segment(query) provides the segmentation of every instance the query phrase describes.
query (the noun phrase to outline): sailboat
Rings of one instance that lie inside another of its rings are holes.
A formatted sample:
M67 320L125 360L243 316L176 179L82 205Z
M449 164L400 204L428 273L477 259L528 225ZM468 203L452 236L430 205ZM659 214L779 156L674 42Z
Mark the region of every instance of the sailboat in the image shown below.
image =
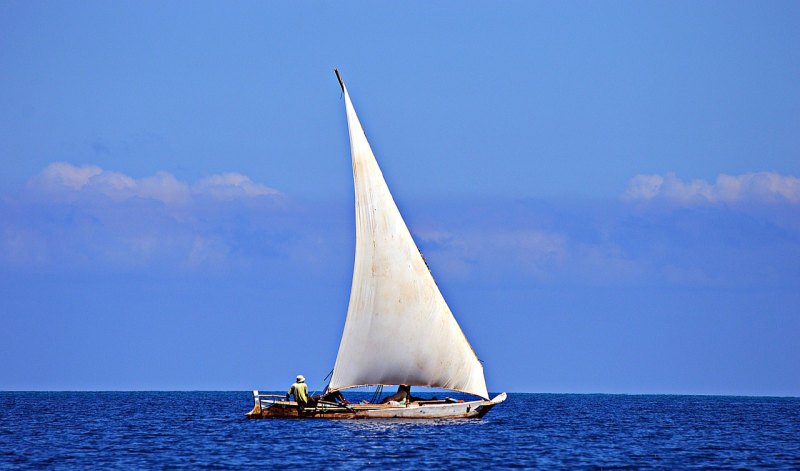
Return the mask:
M468 342L442 295L422 255L414 241L395 203L372 151L341 76L335 68L344 99L349 132L355 192L356 232L355 260L350 299L343 332L330 381L324 394L365 386L404 385L437 388L470 394L481 399L468 401L452 399L410 400L384 404L362 403L356 404L319 400L312 406L300 407L285 397L254 392L254 407L246 416L250 418L479 418L507 398L504 392L490 400L482 364Z

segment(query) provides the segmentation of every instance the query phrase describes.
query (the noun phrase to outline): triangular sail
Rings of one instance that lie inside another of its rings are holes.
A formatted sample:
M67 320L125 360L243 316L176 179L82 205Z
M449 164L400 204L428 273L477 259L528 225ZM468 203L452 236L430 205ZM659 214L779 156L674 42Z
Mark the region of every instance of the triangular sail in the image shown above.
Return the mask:
M344 96L350 139L355 191L356 227L356 249L351 295L344 330L328 390L337 390L359 386L385 384L405 384L457 390L488 398L488 394L482 366L448 307L410 234L391 195L357 116L346 88L340 80Z

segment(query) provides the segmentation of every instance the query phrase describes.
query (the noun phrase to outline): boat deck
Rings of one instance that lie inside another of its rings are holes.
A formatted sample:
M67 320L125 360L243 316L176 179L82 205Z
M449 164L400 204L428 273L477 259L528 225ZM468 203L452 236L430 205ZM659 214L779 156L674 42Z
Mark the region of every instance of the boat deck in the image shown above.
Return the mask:
M486 414L494 405L504 401L506 397L505 393L499 395L490 401L482 400L465 402L452 399L416 401L406 404L391 403L381 404L360 403L356 404L341 404L322 401L313 407L300 408L295 401L277 400L261 400L263 396L254 391L255 406L246 416L251 419L272 418L317 418L340 419L391 418L423 419L428 418L479 418Z

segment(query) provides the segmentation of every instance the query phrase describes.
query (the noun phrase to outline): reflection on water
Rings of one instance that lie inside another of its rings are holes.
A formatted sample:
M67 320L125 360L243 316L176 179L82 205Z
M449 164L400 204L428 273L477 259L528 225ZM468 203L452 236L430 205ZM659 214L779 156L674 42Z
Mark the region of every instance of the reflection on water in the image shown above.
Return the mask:
M355 431L373 432L377 433L408 432L417 432L421 429L435 427L476 427L481 426L484 422L480 419L406 419L392 418L390 419L364 419L342 420L341 422L345 427Z

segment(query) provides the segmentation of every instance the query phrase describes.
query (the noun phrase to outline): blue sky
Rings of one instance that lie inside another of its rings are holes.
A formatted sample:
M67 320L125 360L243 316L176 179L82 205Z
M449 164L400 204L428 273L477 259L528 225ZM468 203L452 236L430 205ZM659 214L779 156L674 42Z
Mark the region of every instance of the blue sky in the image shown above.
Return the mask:
M333 365L349 296L354 243L352 182L344 107L332 68L340 68L392 192L450 305L485 366L490 391L800 395L800 59L800 6L791 2L668 2L622 3L572 2L303 3L3 2L0 13L0 389L282 389L300 372L315 386Z

